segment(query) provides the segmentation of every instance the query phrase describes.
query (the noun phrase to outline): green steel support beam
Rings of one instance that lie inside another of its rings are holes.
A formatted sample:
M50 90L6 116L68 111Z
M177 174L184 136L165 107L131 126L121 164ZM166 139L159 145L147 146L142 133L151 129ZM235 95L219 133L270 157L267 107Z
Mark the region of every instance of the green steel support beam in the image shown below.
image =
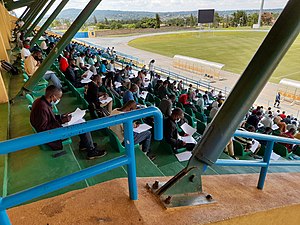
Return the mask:
M262 90L276 68L294 41L298 37L300 30L300 0L290 0L272 28L257 51L230 94L216 115L211 124L205 132L200 142L195 147L193 151L193 155L189 161L187 167L172 178L157 191L158 196L170 196L175 194L180 196L202 192L201 176L205 171L206 167L215 163L222 153L225 147L248 111Z
M35 7L37 4L39 0L36 0L32 2L29 7L29 10L26 14L22 19L25 23L32 14L35 8Z
M25 21L23 22L25 22L21 29L23 31L25 31L30 25L37 16L44 6L45 4L48 0L39 0L37 4L35 8L34 6L34 10L30 17Z
M81 28L84 23L89 17L99 4L102 0L91 0L80 14L72 24L63 36L54 49L50 52L48 56L43 62L30 79L25 83L24 88L25 89L29 91L32 91L38 82L43 76L47 70L53 63L57 57L70 42L79 29Z
M8 11L10 11L30 5L33 1L34 3L34 0L28 1L27 0L25 1L20 0L15 2L13 1L8 1L5 3L5 7L6 7Z
M30 9L30 8L28 5L25 10L19 18L18 20L22 20L23 17L27 14Z
M68 2L70 0L62 0L62 1L51 15L46 21L33 38L31 42L31 48L35 44L47 29L57 16Z
M25 38L26 38L31 34L34 29L42 19L51 7L54 4L55 0L51 0L40 15L39 16L34 22L28 30L26 34L25 33Z

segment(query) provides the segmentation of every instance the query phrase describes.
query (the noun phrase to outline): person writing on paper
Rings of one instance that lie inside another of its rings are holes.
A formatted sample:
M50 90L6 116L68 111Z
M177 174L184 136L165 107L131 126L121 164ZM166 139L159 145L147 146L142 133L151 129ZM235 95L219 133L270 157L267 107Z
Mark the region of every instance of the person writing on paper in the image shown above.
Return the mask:
M82 76L78 76L77 70L74 69L77 68L75 59L69 59L69 65L64 73L67 80L68 79L70 81L75 88L80 88L85 86L84 82L83 84L82 82L81 84Z
M154 160L155 156L150 153L151 135L151 134L150 130L147 130L140 133L138 133L134 132L134 144L141 144L142 146L142 151L152 160ZM112 115L117 115L123 113L129 112L136 109L137 105L135 101L133 100L129 100L129 101L125 103L123 107L114 109L111 114ZM124 142L124 129L123 124L119 124L111 127L109 128L117 135L120 142ZM133 123L134 129L135 128L140 125L137 123Z
M112 101L106 102L107 103L102 103L99 101L105 100L109 97L107 93L103 92L100 92L99 89L102 85L102 78L99 76L101 75L95 75L91 77L92 82L88 83L88 86L85 98L89 104L89 105L93 105L97 108L95 109L100 109L100 107L106 107L108 112L111 113L112 111Z
M190 151L194 148L195 144L190 143L186 143L183 141L179 139L178 131L176 123L183 119L184 115L183 111L179 108L175 108L172 112L170 117L166 118L164 122L164 137L166 142L171 145L172 149L175 154L178 153L177 150L184 147L188 150ZM181 136L187 136L187 134L181 133Z
M53 105L58 104L62 97L62 91L58 88L53 85L49 85L46 89L45 95L35 100L32 106L30 117L30 122L37 132L41 132L53 129L62 127L62 124L67 122L71 120L71 116L69 114L59 115L54 115L52 109ZM101 157L106 155L106 151L102 150L98 150L93 142L92 138L90 133L79 134L80 139L79 148L81 150L87 150L87 159L93 159ZM62 144L62 140L56 140L58 141L51 142L47 144L53 150L60 150L63 148Z
M170 117L172 113L173 104L174 104L176 100L176 96L172 94L172 95L169 96L169 98L165 98L161 100L159 107L158 107L162 113L165 117Z
M125 92L123 96L123 102L124 104L131 100L135 100L134 95L138 90L138 86L136 84L132 83L130 89Z

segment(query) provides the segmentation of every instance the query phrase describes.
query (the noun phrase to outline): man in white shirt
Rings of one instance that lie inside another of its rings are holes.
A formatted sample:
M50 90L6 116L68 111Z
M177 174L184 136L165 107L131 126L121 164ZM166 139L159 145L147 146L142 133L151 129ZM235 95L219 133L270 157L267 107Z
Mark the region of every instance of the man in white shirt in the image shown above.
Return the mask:
M149 66L150 78L150 82L153 78L155 73L154 72L154 66L155 60L154 59L150 61Z
M25 40L23 43L23 47L21 51L21 57L23 61L29 56L31 55L31 53L29 49L30 49L30 45L28 40Z
M39 50L35 50L31 55L26 58L24 63L25 65L25 70L28 75L28 76L32 76L39 67L41 63L42 59L42 52ZM52 81L53 85L60 89L62 88L61 82L60 81L53 71L48 71L43 75L44 79Z
M49 42L47 38L46 40L42 41L40 46L42 50L46 50L48 47L48 42Z
M85 54L84 53L80 53L80 55L76 60L76 65L83 70L87 70L87 67L85 66L84 57L85 59Z

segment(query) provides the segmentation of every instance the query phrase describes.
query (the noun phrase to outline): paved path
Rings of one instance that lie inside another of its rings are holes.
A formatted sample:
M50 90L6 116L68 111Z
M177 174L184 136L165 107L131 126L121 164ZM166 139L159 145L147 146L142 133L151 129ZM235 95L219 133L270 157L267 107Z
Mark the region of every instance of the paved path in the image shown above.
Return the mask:
M155 65L174 72L184 76L192 78L196 80L201 78L197 75L187 71L181 70L172 66L172 58L158 54L138 49L128 46L128 42L137 38L165 34L172 34L190 32L203 32L196 30L194 31L182 31L172 32L158 33L137 35L133 36L119 37L112 37L94 38L80 39L100 46L106 47L108 46L112 47L113 45L117 51L139 58L139 60L147 64L148 64L151 59L155 59L156 61ZM277 91L278 85L270 82L268 82L265 87L260 94L255 103L257 105L272 106ZM240 76L241 75L229 73L225 73L224 80L213 83L212 82L212 86L224 89L231 90L234 86ZM300 117L300 105L295 105L291 106L289 102L282 102L281 106L283 110L286 110L290 114ZM233 31L213 31L216 32L235 32ZM244 30L249 32L254 30ZM260 32L266 32L264 31L257 31Z

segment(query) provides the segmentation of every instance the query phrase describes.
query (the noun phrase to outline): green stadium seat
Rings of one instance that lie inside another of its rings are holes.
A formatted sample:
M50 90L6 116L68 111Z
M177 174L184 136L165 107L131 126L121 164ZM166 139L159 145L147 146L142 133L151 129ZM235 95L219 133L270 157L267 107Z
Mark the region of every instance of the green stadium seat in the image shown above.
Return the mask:
M197 122L195 118L190 116L191 115L189 115L185 113L184 116L188 121L188 123L191 127L196 128L197 128Z
M290 154L287 149L284 145L277 143L275 143L273 149L274 153L275 153L283 157L284 158L289 158L289 155L290 157L293 153L291 152Z
M206 128L206 124L205 124L199 120L197 120L197 132L202 135L203 135L204 132Z
M122 144L117 136L112 130L108 129L107 128L107 132L108 134L110 139L110 143L114 149L121 153L124 153L125 152L125 148ZM136 143L135 148L139 148L139 144L137 144Z
M246 152L242 144L241 144L235 140L233 140L234 150L234 154L240 156L246 156L252 154L252 152L250 151Z

